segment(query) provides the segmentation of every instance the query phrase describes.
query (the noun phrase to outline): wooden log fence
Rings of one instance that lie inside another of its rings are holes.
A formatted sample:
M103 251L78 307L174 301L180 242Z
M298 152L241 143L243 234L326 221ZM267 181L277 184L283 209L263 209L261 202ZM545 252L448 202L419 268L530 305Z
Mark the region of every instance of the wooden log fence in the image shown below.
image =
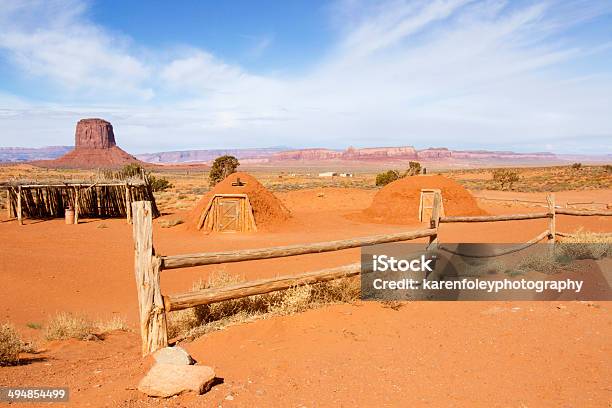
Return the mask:
M556 209L554 195L547 197L548 212L491 216L441 216L440 209L442 198L439 193L434 196L434 204L429 228L421 230L302 245L293 245L265 248L190 254L160 256L155 254L152 232L152 210L151 203L146 201L133 201L130 212L133 222L133 235L135 242L135 276L138 294L142 343L142 354L146 355L166 346L168 342L166 313L173 311L292 288L298 286L319 283L359 275L362 266L358 263L294 275L283 276L241 283L219 288L210 288L178 294L162 295L160 285L160 275L162 271L181 268L268 259L336 251L385 243L409 241L420 238L429 238L429 246L434 245L441 250L449 250L438 243L439 225L446 223L500 222L522 220L548 219L548 228L533 239L504 251L489 256L499 256L522 250L545 239L554 244L556 237L573 236L556 230L556 214L575 216L607 216L612 215L611 211L584 211L561 209Z

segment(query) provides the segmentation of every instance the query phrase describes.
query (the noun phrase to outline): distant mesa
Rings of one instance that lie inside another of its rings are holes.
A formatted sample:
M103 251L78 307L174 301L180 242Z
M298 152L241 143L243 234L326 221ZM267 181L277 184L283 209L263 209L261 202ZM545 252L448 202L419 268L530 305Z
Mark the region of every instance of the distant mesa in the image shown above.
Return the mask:
M75 138L75 147L78 149L82 148L101 149L107 149L116 146L115 138L112 125L110 122L102 119L82 119L77 124Z
M75 149L55 160L35 162L33 164L46 167L63 168L116 168L132 163L145 164L117 146L112 124L106 120L95 118L90 119L82 119L77 123L75 135Z

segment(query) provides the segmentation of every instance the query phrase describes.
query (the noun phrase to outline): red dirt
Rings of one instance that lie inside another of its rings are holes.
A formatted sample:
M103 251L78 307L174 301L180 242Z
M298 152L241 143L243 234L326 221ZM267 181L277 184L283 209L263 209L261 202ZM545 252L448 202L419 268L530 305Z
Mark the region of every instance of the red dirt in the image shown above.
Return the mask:
M113 333L101 342L68 341L45 343L40 337L41 331L26 327L26 323L46 323L55 312L83 313L92 318L105 320L112 316L122 316L137 331L138 308L133 271L133 245L130 226L123 220L83 220L83 225L67 225L60 219L45 221L27 219L22 227L15 221L0 221L0 322L9 321L17 327L25 339L38 339L42 353L26 356L28 364L12 367L0 367L0 386L70 386L71 406L112 407L290 406L531 407L606 407L610 401L612 302L409 302L396 311L378 302L357 302L351 305L334 305L290 316L279 316L213 332L185 346L200 363L212 366L224 381L202 396L186 395L165 400L147 398L134 389L151 362L141 359L138 333ZM375 191L327 188L279 193L278 198L290 209L293 216L276 231L253 234L217 234L213 239L184 227L160 228L161 220L186 214L173 214L154 220L154 242L158 255L252 248L323 241L417 229L422 225L403 226L365 223L345 218L347 214L367 208ZM231 274L253 279L309 271L359 261L358 248L337 252L162 272L162 293L169 294L189 290L193 282L220 268ZM548 219L498 223L442 224L440 242L524 242L546 229ZM578 228L599 232L611 231L611 217L557 217L557 230L571 233ZM482 207L492 214L538 211L542 209L484 203ZM612 190L599 190L593 200L611 202ZM582 192L567 193L567 200L579 201Z
M376 194L370 207L363 211L360 217L363 221L388 223L391 219L392 223L407 224L414 223L418 218L419 204L421 189L432 188L441 190L445 215L483 215L487 213L478 206L475 199L466 189L456 182L442 176L434 175L430 176L410 176L394 181L383 188Z
M265 229L279 224L287 220L290 216L290 212L275 195L268 190L250 174L242 172L238 172L230 175L205 194L196 205L190 216L190 225L195 228L202 213L207 207L210 201L215 194L246 194L251 204L256 224L258 229L262 228ZM239 179L243 186L235 186L231 183L236 183Z

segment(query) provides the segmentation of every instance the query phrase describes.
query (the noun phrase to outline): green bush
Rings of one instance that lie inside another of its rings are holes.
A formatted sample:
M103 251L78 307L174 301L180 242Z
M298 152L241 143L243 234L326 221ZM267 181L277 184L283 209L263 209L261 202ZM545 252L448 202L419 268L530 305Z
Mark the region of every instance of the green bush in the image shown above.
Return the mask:
M136 163L132 163L127 165L126 165L119 171L119 175L125 179L132 177L140 177L143 173L148 179L151 187L154 192L163 191L173 187L173 186L167 179L160 177L153 176L150 172L146 171L140 164Z
M148 178L153 191L157 192L160 191L164 191L168 189L173 187L173 186L167 179L159 177L159 178L152 175L148 175Z
M409 163L409 167L405 174L407 176L411 176L420 174L422 172L422 168L420 162L410 161Z
M376 179L376 186L383 186L401 178L399 171L395 170L390 170L385 172L377 174Z
M237 168L240 164L237 158L233 156L228 155L224 155L219 157L214 161L211 169L209 175L209 182L211 187L223 180L228 176L233 173L235 173Z
M503 190L506 186L510 189L512 189L513 184L520 179L518 172L510 169L498 169L493 171L493 180L500 184L500 188Z
M576 170L580 170L582 166L582 163L576 162L571 165L572 169Z

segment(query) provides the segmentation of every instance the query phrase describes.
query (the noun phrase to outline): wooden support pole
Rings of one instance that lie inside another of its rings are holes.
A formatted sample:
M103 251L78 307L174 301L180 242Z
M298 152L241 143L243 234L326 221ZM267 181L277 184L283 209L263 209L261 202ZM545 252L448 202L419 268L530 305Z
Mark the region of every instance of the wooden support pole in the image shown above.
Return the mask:
M78 187L75 187L74 210L74 225L78 224L79 220L79 212L80 206L79 208L80 191L80 187L76 186Z
M128 224L132 224L132 217L131 198L131 194L130 187L128 183L126 183L125 186L125 192L126 212L126 219Z
M17 215L18 221L20 225L23 225L22 212L22 188L20 185L18 188L17 207Z
M553 215L549 220L549 226L548 228L550 232L549 238L549 242L554 244L556 236L556 216L555 201L555 197L554 193L547 194L547 202L549 209L549 213Z
M7 219L11 219L12 217L12 208L11 193L11 189L9 188L6 189L7 195L7 202L6 206L7 210Z
M436 233L435 235L430 236L429 241L430 246L438 244L438 231L441 215L441 211L442 199L440 191L435 191L434 193L430 223L430 229L435 229Z
M133 237L135 245L135 275L138 294L140 317L140 326L142 342L142 352L144 356L168 345L166 315L160 285L160 279L161 259L154 254L152 231L152 216L151 203L147 201L137 201L132 204L133 222Z

